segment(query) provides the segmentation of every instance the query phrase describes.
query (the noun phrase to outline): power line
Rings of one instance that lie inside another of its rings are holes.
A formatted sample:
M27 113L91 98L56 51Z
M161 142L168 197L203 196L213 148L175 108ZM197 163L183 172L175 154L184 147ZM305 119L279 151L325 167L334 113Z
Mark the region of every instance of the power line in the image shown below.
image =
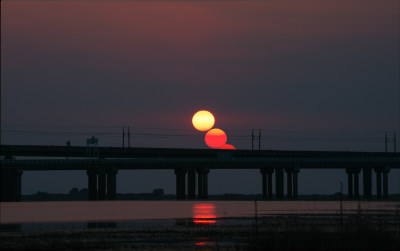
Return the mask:
M258 138L264 139L275 140L364 140L381 142L383 141L381 137L359 137L337 136L318 137L284 136L277 136L269 134L263 134L262 136L259 132ZM54 135L86 135L90 134L103 135L120 135L120 132L94 131L54 131L32 130L23 130L7 129L3 129L3 133L14 134L31 134ZM188 133L167 133L149 132L145 131L143 132L139 132L137 130L131 134L133 135L152 136L160 136L183 137L193 137L202 136L202 134ZM238 138L249 138L251 137L255 138L254 134L251 136L244 134L231 134L227 137Z
M263 132L272 133L280 133L291 134L295 133L314 134L383 134L387 130L383 131L346 131L338 130L334 131L330 130L326 131L322 131L314 130L310 131L306 130L286 130L278 129L260 128ZM118 126L67 126L45 125L31 125L9 124L2 124L3 128L13 127L16 128L26 128L61 129L114 129L118 130L122 127ZM193 129L169 128L146 127L142 126L133 126L137 130L165 131L179 131L192 132ZM245 129L229 129L225 131L232 132L238 132L247 133L252 131L254 129L249 129L243 128Z
M9 124L2 124L2 126L7 128L7 127L26 128L39 128L58 129L107 129L105 128L113 129L117 129L121 127L119 126L64 126L46 125L27 125Z
M2 124L3 128L22 128L49 129L99 129L111 129L120 130L121 126L62 126L44 125L46 126L40 125L28 125L8 124ZM133 128L140 130L162 131L180 131L193 132L193 130L191 129L166 128L145 127L141 126L140 126L136 126Z

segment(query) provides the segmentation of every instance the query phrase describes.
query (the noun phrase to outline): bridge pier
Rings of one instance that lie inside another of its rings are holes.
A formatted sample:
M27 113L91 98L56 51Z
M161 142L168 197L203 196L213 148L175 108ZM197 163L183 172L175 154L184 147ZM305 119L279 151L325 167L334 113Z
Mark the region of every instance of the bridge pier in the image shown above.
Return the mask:
M285 169L287 176L287 199L289 200L293 199L293 186L292 188L293 182L292 184L293 180L293 175L292 168L287 168Z
M116 177L118 170L117 168L108 168L107 171L107 200L116 200L116 183L117 185Z
M267 198L267 176L266 178L267 173L265 169L260 169L260 172L262 176L262 196L263 200L266 200Z
M204 169L203 172L203 193L204 199L208 199L208 177L209 169Z
M193 168L192 168L188 170L188 199L190 200L194 200L196 197L196 170Z
M116 200L116 176L118 172L118 168L87 168L88 182L88 200Z
M176 181L176 196L177 200L186 200L186 173L188 173L188 186L187 184L188 194L187 199L192 200L196 199L196 172L197 174L198 195L197 198L200 199L208 199L208 178L209 168L196 168L198 169L193 168L187 169L177 168L175 169Z
M180 169L175 169L176 181L176 199L179 200L185 200L186 198L186 190L185 192L186 184L186 174L187 170L186 169L182 169L178 168Z
M97 169L92 168L87 170L88 180L88 199L91 200L97 200Z
M259 170L262 175L262 196L264 200L268 200L267 199L271 200L272 198L272 175L274 171L274 169L272 168L263 168Z
M353 195L353 173L352 169L348 168L346 168L346 172L348 176L348 198L349 200L353 200L354 196Z
M298 174L300 170L299 168L286 168L285 170L287 174L287 199L290 200L294 199L298 199Z
M284 197L284 172L283 168L276 168L275 178L276 192L276 199L278 200L282 200Z
M1 184L0 189L1 187L0 194L0 201L5 202L14 202L21 201L21 177L23 173L23 170L18 168L19 169L11 168L1 168L0 171L0 180Z
M360 198L359 193L359 174L361 170L360 168L346 168L346 172L348 176L348 199L351 200L358 199ZM365 190L365 185L364 188Z
M372 198L372 175L371 168L367 167L365 167L361 170L363 170L363 198L366 200L371 200Z
M388 174L390 169L388 168L384 168L383 173L383 198L384 200L388 200Z
M353 170L354 178L354 198L355 200L359 200L360 199L359 192L359 174L361 170L360 168L357 168Z
M106 200L106 191L107 189L106 184L107 186L106 177L106 170L103 168L99 168L98 171L98 200Z
M293 169L293 199L298 199L298 174L300 170L300 168L296 168L298 167L294 168Z
M376 184L377 188L376 195L378 200L381 200L382 198L382 184L381 180L382 182L381 176L382 172L379 170L375 170L376 174Z
M197 168L198 180L198 199L207 199L208 197L208 177L209 169L207 168L199 168L198 170Z
M376 175L376 184L377 188L376 193L377 200L381 200L382 198L386 200L388 199L388 174L390 170L389 168L374 168ZM383 198L382 195L382 189L383 191Z
M198 199L203 199L204 195L203 194L204 191L203 186L204 185L203 178L202 172L198 169L197 168L198 180Z

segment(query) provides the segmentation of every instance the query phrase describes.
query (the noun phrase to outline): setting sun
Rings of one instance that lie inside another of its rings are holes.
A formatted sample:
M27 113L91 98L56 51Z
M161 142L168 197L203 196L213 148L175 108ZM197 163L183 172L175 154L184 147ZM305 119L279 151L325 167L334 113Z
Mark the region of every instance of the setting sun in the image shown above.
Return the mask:
M226 144L218 148L223 149L228 149L232 150L236 149L233 145L229 144Z
M227 137L224 131L220 129L215 128L207 132L205 136L205 141L208 147L209 146L211 148L220 148L220 147L225 145L227 141Z
M210 130L213 126L215 122L214 116L208 111L202 110L200 111L199 111L193 116L192 121L193 125L197 130L202 131L206 131Z

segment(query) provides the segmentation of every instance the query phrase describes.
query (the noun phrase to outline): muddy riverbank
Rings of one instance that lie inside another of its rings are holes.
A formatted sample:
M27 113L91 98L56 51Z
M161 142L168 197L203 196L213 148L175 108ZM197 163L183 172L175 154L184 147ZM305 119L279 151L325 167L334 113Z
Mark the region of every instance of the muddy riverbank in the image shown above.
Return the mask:
M343 250L400 250L400 218L396 215L346 215L342 217L329 215L280 215L278 216L268 216L218 219L216 224L207 223L195 224L192 219L180 219L168 224L162 224L144 227L139 225L135 226L122 227L122 225L106 223L92 223L92 228L58 230L24 231L2 230L0 238L0 250L94 250L200 250L204 251L215 250Z

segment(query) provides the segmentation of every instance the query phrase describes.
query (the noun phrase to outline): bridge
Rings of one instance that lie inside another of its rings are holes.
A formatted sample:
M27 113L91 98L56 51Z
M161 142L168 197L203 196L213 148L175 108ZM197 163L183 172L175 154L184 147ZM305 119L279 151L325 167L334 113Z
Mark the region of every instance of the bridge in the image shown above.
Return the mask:
M116 200L117 170L136 169L168 169L174 171L176 178L176 197L181 200L208 199L208 176L211 169L259 169L261 174L263 199L269 200L298 199L298 173L303 169L342 169L347 173L348 181L348 199L360 199L359 176L362 171L363 187L362 198L368 200L372 199L372 172L376 172L376 199L388 199L388 176L391 169L400 168L400 153L368 152L310 151L236 150L195 149L98 147L98 157L88 157L88 147L51 146L0 145L1 182L0 201L21 201L21 176L24 171L47 170L86 170L88 177L89 200ZM284 194L284 179L286 175L287 195ZM275 195L274 197L272 182L275 177Z

